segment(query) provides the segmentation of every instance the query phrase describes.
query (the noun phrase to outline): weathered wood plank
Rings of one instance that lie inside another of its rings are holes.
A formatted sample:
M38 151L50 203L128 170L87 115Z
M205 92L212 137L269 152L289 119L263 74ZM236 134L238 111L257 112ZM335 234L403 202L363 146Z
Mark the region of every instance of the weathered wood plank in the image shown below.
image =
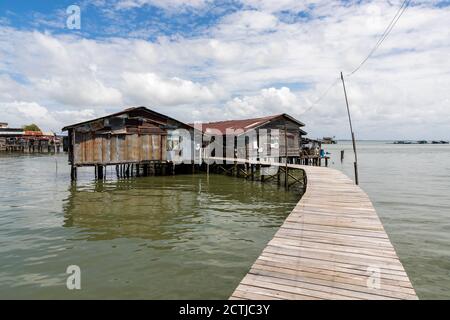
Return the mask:
M289 167L303 170L307 177L307 186L305 194L266 247L229 299L417 299L414 289L396 253L370 200L364 191L342 173L334 169L290 164ZM218 160L234 161L252 164L269 164L251 160L237 159L214 158ZM286 166L281 163L269 163L275 166Z

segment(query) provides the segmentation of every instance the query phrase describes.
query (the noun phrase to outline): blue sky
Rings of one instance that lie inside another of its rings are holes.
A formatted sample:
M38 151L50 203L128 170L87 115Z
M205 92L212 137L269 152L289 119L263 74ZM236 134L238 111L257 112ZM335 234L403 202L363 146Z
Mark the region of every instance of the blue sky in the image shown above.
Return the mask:
M161 36L173 36L178 35L190 37L206 32L208 28L214 25L224 16L237 11L242 8L244 4L234 1L222 1L199 8L186 6L181 10L168 10L159 6L150 4L144 5L137 8L118 8L119 1L110 1L106 4L101 1L84 1L78 2L70 1L52 1L48 0L36 1L17 1L5 0L0 5L1 14L12 26L23 29L34 29L59 33L68 33L67 29L60 27L65 25L66 17L63 13L67 7L73 4L80 6L82 10L84 27L79 33L85 37L91 38L118 37L137 37L149 40L153 40ZM143 30L138 34L136 30Z
M126 0L42 1L4 0L0 2L0 119L17 126L27 122L38 122L42 127L56 131L68 123L84 120L133 105L145 105L185 121L251 117L283 112L289 113L306 123L311 136L335 136L349 138L341 86L333 85L340 71L350 72L363 60L400 7L402 0L282 0L276 1L254 0L218 1L206 0ZM389 37L360 71L347 80L357 135L366 139L416 139L448 139L450 67L450 1L414 0ZM67 7L74 4L81 7L81 30L71 30L66 27ZM312 104L326 91L327 95L311 108Z

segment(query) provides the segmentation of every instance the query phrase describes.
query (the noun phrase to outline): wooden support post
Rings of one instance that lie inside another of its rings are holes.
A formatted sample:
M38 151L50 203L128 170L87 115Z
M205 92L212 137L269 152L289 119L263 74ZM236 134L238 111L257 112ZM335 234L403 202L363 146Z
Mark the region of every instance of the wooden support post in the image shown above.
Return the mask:
M280 183L280 177L281 171L279 167L277 169L277 184L279 187Z
M99 180L103 180L104 176L104 167L102 165L98 165L96 166L97 178Z
M288 188L288 156L287 133L287 127L286 122L284 127L285 143L285 186L287 190Z
M77 167L73 165L71 167L71 181L75 181L77 178Z
M144 164L143 167L143 174L144 176L148 176L148 164Z
M355 158L354 162L355 180L355 184L359 186L358 169L358 161L356 147L356 143L355 136L353 130L350 112L349 108L349 104L347 94L343 73L341 71L341 78L343 86L346 103L348 115L350 130L351 132L352 142L354 153Z
M341 154L340 152L341 156L340 158L341 160L342 163L344 159L344 151L346 150L341 150Z

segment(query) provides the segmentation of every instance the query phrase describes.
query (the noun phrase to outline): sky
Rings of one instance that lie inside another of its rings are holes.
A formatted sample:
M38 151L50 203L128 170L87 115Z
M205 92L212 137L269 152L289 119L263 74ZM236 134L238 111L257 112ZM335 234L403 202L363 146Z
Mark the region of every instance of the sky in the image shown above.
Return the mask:
M356 137L360 139L450 139L450 1L413 0L389 36L367 62L354 75L348 76L370 52L404 0L220 0L112 0L56 1L0 0L0 122L8 122L12 128L35 122L43 129L59 132L63 126L101 116L133 106L146 106L184 122L250 118L282 113L287 113L305 123L310 137L334 136L347 140L350 135L340 72L344 72ZM79 6L80 20L70 9L72 5Z

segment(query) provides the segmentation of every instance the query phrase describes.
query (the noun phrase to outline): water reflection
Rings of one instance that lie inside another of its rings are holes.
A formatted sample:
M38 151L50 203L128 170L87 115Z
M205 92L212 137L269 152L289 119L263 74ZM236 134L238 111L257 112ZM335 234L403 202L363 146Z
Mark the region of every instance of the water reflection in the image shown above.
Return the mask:
M268 226L279 225L287 210L278 210L283 203L291 203L294 198L300 198L299 194L285 192L272 185L263 185L258 182L253 183L233 178L215 175L210 178L203 175L184 175L186 176L150 177L122 180L92 182L80 185L72 184L63 205L64 215L64 227L74 227L79 229L77 239L98 240L107 240L119 238L137 238L149 240L169 240L175 242L189 241L198 233L209 225L216 223L228 224L238 222L246 224L265 220ZM273 212L266 214L272 208Z
M84 232L81 236L91 240L105 240L119 238L134 238L163 240L181 236L186 233L192 232L192 223L200 223L200 215L198 211L199 201L199 195L193 190L189 190L193 186L178 185L176 190L167 188L164 183L154 186L148 181L144 181L138 180L107 182L98 182L88 186L79 186L73 185L69 190L69 197L65 200L64 211L64 226L81 228Z
M0 157L2 171L0 187L0 240L1 244L0 296L4 298L75 298L92 299L96 298L195 299L223 299L229 296L269 240L298 201L299 193L287 192L272 185L212 174L208 179L202 175L139 178L114 182L109 175L107 182L93 182L91 171L80 170L77 185L71 185L66 156L62 155L54 157L13 157ZM82 290L76 292L65 289L66 267L74 264L80 266L82 273Z

